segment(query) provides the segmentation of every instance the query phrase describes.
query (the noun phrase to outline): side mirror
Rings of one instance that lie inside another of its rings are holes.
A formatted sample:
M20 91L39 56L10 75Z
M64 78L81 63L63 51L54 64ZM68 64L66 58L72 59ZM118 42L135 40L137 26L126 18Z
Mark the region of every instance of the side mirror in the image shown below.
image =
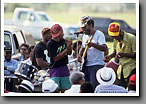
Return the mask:
M35 21L35 20L34 16L31 16L27 19L30 21Z

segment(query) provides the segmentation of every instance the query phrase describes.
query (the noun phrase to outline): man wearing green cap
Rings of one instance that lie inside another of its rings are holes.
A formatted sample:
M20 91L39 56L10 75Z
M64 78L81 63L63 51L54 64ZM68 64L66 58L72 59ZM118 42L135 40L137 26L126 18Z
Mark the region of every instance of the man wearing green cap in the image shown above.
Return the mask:
M111 54L107 56L105 56L104 60L107 61L108 61L112 58L115 57L119 58L119 64L120 64L117 71L117 75L118 79L117 84L122 86L126 88L128 84L128 79L129 81L130 76L136 73L136 36L133 35L129 33L127 33L124 31L120 30L120 24L115 22L114 22L110 24L109 25L108 32L109 36L113 37L114 39L114 52Z

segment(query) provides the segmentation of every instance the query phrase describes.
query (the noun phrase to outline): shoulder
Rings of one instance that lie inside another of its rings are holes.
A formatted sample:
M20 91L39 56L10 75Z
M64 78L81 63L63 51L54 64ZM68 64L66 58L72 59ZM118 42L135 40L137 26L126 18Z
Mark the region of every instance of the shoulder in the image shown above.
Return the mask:
M15 63L19 63L19 61L12 59L11 58L11 62Z
M56 44L54 40L52 39L48 41L47 46L48 47L54 46Z
M98 30L96 30L95 35L102 36L104 36L104 33L102 31Z
M129 39L136 39L136 36L130 33L124 32L124 35L127 37L129 37Z

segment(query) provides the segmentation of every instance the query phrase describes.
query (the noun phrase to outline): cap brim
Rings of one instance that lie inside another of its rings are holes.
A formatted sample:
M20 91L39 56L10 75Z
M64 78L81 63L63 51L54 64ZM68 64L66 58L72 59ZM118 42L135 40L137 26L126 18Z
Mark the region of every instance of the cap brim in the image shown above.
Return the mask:
M82 28L86 26L87 24L88 23L83 23L79 26Z
M120 30L117 32L113 32L109 31L109 28L108 31L109 36L119 36Z

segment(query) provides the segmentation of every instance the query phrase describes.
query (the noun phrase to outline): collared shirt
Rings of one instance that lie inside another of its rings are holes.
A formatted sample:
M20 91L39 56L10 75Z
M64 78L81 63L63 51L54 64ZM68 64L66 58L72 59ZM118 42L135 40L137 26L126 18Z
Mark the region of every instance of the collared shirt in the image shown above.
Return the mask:
M11 59L8 63L5 59L4 62L4 66L8 67L7 68L7 70L4 70L4 75L7 76L14 76L14 74L10 72L15 72L15 71L18 67L19 62L17 60Z
M82 85L77 84L79 85L72 85L70 89L66 90L65 93L79 93L80 91L80 86Z
M113 85L100 85L102 84L98 85L95 89L94 93L128 93L128 89L127 91L124 87L112 84Z
M122 47L120 49L120 42L118 42L118 41L114 39L114 51L115 49L118 54L120 52L125 53L136 53L136 36L133 35L129 33L124 32L124 35ZM120 66L118 67L117 74L119 80L121 76L121 71L123 68L123 72L124 78L127 78L130 74L132 71L132 70L136 68L136 59L132 58L124 57L120 58L119 57L119 62Z

